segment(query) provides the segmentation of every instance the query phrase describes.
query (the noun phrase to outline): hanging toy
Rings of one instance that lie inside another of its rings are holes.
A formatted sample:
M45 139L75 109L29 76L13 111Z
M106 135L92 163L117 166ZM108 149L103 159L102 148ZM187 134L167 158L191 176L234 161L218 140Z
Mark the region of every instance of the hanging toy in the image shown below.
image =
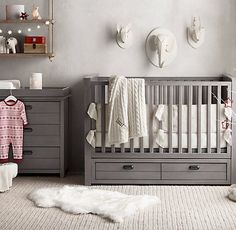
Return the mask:
M221 122L222 126L222 129L227 130L230 124L228 120L225 120Z
M225 107L232 108L233 100L231 100L228 96L228 98L226 98L225 102L224 100Z
M21 12L20 17L21 20L27 20L29 15L28 16L27 12Z
M39 7L37 7L33 6L33 8L32 15L33 19L40 20L43 18L41 17L39 11Z

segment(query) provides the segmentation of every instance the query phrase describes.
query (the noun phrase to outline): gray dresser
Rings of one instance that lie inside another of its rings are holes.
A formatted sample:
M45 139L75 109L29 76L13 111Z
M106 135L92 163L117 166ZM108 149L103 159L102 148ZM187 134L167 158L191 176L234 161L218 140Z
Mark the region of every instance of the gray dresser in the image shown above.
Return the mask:
M67 168L68 142L68 103L70 95L70 88L46 88L42 90L31 90L27 89L13 90L13 95L24 102L26 110L28 121L29 124L24 128L24 135L23 162L19 164L19 173L52 173L59 174L63 177ZM9 94L9 90L0 90L1 94L1 99L3 99Z

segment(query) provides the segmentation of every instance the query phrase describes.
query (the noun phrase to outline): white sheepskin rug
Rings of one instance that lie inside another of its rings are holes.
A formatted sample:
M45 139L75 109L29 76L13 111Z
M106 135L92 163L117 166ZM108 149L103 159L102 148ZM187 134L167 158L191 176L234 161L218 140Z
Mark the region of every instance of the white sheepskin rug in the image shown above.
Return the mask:
M228 195L229 199L236 202L236 184L234 185L232 185L229 189L229 194Z
M159 198L155 196L141 195L128 195L117 192L89 188L82 186L65 186L61 188L44 188L36 190L31 193L28 198L34 202L36 206L46 208L57 207L66 212L74 214L84 214L91 213L99 215L103 217L108 218L115 222L122 222L125 217L132 215L143 209L160 203Z

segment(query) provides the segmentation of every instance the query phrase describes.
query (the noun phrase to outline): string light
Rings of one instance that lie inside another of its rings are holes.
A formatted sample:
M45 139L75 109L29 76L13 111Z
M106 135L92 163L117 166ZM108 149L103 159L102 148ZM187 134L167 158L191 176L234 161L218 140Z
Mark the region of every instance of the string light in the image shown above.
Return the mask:
M22 34L24 30L20 29L19 28L16 32L15 30L16 33L21 34ZM11 35L15 32L13 30L9 30L6 32L10 35ZM32 32L33 29L32 28L28 28L27 30L28 32ZM37 29L41 29L41 26L39 25L36 26ZM0 30L0 34L3 34L4 32L1 28Z
M48 25L50 24L50 21L46 21L45 24Z

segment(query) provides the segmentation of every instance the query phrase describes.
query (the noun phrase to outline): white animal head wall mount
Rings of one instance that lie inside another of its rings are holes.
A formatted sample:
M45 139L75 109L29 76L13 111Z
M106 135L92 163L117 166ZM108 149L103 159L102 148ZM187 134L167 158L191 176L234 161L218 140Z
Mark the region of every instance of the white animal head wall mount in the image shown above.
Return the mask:
M133 34L131 30L131 25L130 23L126 26L122 26L118 24L117 25L117 32L116 39L117 43L119 46L121 48L125 49L131 47L131 46L133 43Z
M146 53L149 60L153 65L157 67L162 68L169 65L175 58L177 54L177 44L176 39L173 33L166 29L158 27L151 31L147 37L146 42Z
M188 44L189 42L190 46L196 49L200 47L203 43L205 39L205 29L206 28L202 27L200 18L194 17L193 20L191 27L190 26L187 30Z

